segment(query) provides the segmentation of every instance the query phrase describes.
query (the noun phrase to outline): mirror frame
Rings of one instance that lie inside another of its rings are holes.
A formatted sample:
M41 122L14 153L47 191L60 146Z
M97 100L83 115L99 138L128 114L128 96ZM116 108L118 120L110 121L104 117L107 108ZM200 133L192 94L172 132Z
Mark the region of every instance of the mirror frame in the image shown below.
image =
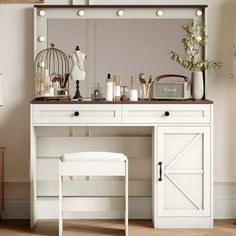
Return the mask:
M34 58L36 58L36 55L41 51L47 48L47 32L48 20L53 19L122 19L155 19L159 20L170 19L193 19L195 20L200 19L206 26L206 32L207 30L206 19L207 9L207 5L34 5ZM205 45L201 53L203 59L207 58L206 57L207 49ZM206 71L203 71L204 83L205 86ZM204 92L204 99L205 97L205 90Z
M0 3L44 3L44 0L0 0Z

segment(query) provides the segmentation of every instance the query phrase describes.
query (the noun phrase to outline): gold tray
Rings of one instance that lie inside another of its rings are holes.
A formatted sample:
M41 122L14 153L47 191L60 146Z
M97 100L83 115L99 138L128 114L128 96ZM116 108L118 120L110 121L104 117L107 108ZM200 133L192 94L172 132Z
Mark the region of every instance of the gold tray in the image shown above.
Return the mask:
M61 100L65 101L64 100L68 101L71 100L70 96L66 95L60 95L56 96L37 96L36 95L35 100L48 101L52 100L63 101Z

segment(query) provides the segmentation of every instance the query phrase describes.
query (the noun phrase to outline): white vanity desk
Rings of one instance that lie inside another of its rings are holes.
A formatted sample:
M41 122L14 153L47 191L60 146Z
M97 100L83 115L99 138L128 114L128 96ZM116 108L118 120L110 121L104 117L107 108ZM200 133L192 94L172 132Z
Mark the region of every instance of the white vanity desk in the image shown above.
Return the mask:
M57 218L57 160L64 152L87 151L109 151L124 152L129 158L129 198L130 218L152 218L155 228L209 228L213 226L212 196L212 154L213 104L207 100L198 101L166 101L132 102L52 102L32 101L31 106L31 226L35 225L36 219ZM89 179L75 180L67 180L69 185L65 192L69 205L72 198L79 195L82 202L82 211L90 210L89 214L82 213L74 217L89 218L122 218L121 214L115 210L123 203L119 191L122 187L122 181L98 179L94 178ZM102 210L111 210L111 214L102 214ZM109 190L112 197L105 199ZM103 196L103 190L107 193Z
M31 226L33 227L37 219L56 219L58 215L57 205L58 197L58 159L63 153L83 151L103 151L120 152L126 154L129 159L129 218L152 219L155 228L209 228L213 226L212 196L212 154L213 104L207 100L194 101L106 102L42 102L32 101L31 106ZM179 74L186 74L186 70L180 71L170 61L168 51L178 49L182 31L177 30L189 20L201 20L205 22L207 5L191 5L105 6L87 5L89 6L37 5L34 9L34 48L35 56L53 42L67 54L71 53L77 43L87 53L87 77L81 88L84 94L90 96L90 88L97 82L104 82L104 73L115 71L124 76L123 84L129 84L130 73L138 73L142 70L154 75L174 71ZM86 178L72 180L68 179L64 190L66 207L73 207L73 200L79 195L81 205L77 206L82 212L72 215L65 215L65 217L85 218L122 218L122 214L118 210L123 205L122 196L123 182L119 179L111 178L107 179L92 177ZM35 68L43 72L42 64L38 63ZM206 54L205 47L202 51L203 60ZM73 32L65 31L71 27ZM76 39L75 43L67 39ZM71 26L76 22L76 28ZM109 209L109 213L103 212ZM115 43L118 38L119 43Z

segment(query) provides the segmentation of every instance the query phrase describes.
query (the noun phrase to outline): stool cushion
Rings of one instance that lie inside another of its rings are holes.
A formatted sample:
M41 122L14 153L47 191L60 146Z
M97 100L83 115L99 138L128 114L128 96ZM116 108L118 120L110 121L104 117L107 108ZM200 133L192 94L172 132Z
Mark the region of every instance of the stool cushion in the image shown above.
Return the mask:
M127 157L123 154L122 153L104 152L79 152L75 153L67 153L62 156L61 159L64 162L114 162L120 162L127 161Z

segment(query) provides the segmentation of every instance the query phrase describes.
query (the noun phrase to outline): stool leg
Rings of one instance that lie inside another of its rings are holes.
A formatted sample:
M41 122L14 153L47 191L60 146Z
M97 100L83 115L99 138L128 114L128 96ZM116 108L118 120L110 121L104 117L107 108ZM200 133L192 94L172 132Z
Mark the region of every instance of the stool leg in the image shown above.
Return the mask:
M125 170L125 235L128 236L128 161L126 161Z
M62 191L63 177L61 175L61 161L59 161L59 202L58 200L59 204L58 206L59 212L58 211L59 215L59 223L58 228L59 236L62 236L63 232L63 217L62 202Z

